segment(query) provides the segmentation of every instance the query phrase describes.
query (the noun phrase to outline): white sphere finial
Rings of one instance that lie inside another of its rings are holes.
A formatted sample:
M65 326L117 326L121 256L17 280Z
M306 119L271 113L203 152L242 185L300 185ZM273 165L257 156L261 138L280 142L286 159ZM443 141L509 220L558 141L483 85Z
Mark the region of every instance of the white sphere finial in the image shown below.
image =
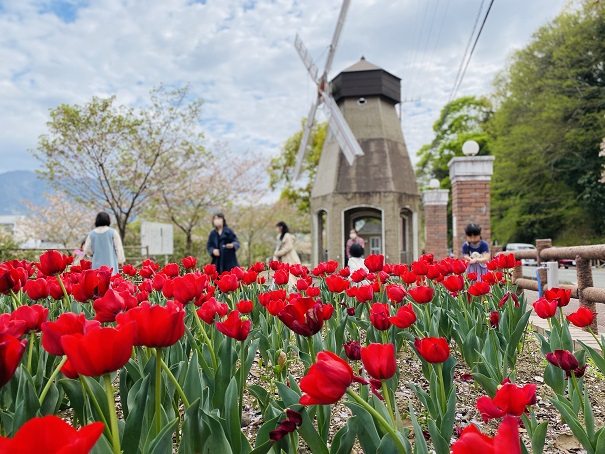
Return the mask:
M437 179L434 178L429 181L429 188L434 190L435 189L439 189L440 187L440 183L438 179Z
M464 143L462 147L462 151L465 156L474 156L478 153L480 148L478 143L477 142L473 140L469 140Z

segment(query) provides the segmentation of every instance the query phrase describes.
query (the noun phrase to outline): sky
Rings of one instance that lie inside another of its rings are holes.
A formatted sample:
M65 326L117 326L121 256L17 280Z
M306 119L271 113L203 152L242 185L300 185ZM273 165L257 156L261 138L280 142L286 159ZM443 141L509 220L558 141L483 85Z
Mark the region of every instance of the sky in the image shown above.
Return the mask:
M31 155L40 134L45 133L50 109L62 104L85 104L94 96L107 97L115 94L120 104L140 106L149 101L149 90L162 84L175 88L190 83L192 95L205 99L201 127L210 145L216 141L226 142L236 152L256 155L262 160L277 155L287 139L299 129L317 92L292 43L297 32L322 71L341 5L341 0L167 0L157 1L115 0L0 0L0 172L39 169L41 164ZM433 138L432 126L449 97L480 7L484 15L490 0L352 0L329 75L330 79L362 57L402 79L402 127L412 162L417 162L416 151ZM567 0L495 0L457 96L490 94L493 77L504 68L512 53L526 45L538 28L554 18L563 8Z

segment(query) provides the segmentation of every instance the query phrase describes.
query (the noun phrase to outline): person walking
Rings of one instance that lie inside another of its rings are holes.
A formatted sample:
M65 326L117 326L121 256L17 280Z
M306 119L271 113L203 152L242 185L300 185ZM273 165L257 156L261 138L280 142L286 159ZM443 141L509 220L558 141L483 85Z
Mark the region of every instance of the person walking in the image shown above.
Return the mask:
M274 253L274 260L278 260L285 263L292 264L300 264L301 261L294 247L297 238L290 232L286 222L281 221L276 224L277 236L277 240L278 244Z
M212 221L214 228L209 235L206 248L211 258L211 263L215 265L219 274L229 271L235 267L239 266L236 255L236 251L240 248L240 244L234 231L228 227L225 217L223 213L217 213L213 216Z
M92 257L92 269L98 269L102 266L106 266L112 269L112 274L118 274L120 265L124 265L125 259L124 252L121 239L118 231L110 227L111 220L109 214L105 212L99 212L96 217L95 222L95 227L88 235L84 244L84 251L87 255Z
M349 238L346 243L345 253L346 257L346 265L347 267L351 254L350 249L353 244L358 244L362 250L365 250L365 243L364 239L359 236L357 231L355 228L352 228L349 234Z

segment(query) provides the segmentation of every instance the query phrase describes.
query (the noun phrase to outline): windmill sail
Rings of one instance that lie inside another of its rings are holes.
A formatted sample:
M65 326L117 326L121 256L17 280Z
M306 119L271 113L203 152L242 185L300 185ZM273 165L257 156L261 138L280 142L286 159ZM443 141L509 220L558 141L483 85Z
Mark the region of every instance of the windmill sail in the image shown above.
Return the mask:
M296 163L294 171L293 177L296 181L299 178L302 165L306 153L309 140L313 127L316 111L320 100L318 97L318 100L312 104L309 114L306 121L302 138L298 149Z
M362 156L364 153L337 105L333 98L328 94L322 91L322 96L330 116L329 123L331 130L334 134L339 144L341 150L345 156L349 164L352 165L356 156Z

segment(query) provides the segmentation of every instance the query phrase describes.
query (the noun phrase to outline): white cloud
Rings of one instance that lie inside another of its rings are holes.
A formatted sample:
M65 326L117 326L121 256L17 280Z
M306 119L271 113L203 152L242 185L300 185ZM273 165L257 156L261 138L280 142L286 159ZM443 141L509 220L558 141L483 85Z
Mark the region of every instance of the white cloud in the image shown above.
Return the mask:
M38 135L44 132L49 109L63 103L84 103L93 96L117 95L120 103L135 104L147 101L149 89L162 83L169 85L191 84L194 94L205 99L203 127L210 142L214 140L227 141L235 151L259 153L264 158L278 154L280 145L298 129L315 95L314 88L292 44L297 31L321 70L340 8L340 1L305 0L243 1L230 0L142 2L134 1L98 0L85 3L63 0L8 0L0 5L0 125L0 171L37 168L38 162L26 151L35 147ZM409 99L421 98L417 103L404 103L402 124L412 159L421 145L433 139L431 127L448 98L481 1L477 0L354 0L351 4L330 76L356 62L362 54L373 63L402 78L402 93ZM458 95L488 93L494 74L502 67L510 53L526 44L535 30L558 13L566 0L512 0L495 2Z

